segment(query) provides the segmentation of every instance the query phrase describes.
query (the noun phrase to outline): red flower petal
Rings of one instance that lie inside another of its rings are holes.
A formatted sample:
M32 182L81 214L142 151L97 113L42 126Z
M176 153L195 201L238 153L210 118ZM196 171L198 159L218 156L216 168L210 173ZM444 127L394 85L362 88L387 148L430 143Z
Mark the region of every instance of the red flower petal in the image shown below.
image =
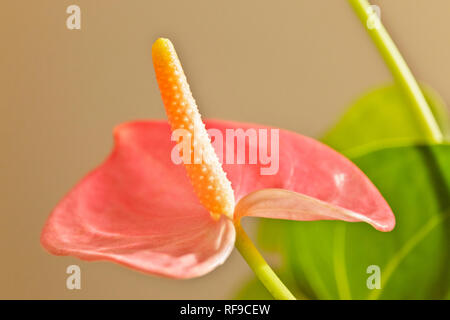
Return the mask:
M170 141L170 129L168 123L161 121L142 121L122 125L115 129L115 147L109 158L79 183L58 205L49 217L41 236L42 245L52 253L60 255L73 255L86 260L111 260L144 272L178 278L188 278L203 275L223 263L233 248L235 232L231 221L223 216L219 221L214 221L195 196L183 166L173 164L170 157L174 142ZM267 188L280 188L294 191L367 216L373 221L389 226L394 224L393 215L383 198L367 178L347 159L317 141L288 131L279 130L279 171L273 175L261 175L260 168L268 166L259 164L225 164L224 168L233 186L237 200L255 190ZM268 129L264 126L212 120L207 122L207 128L218 129L225 134L225 129ZM249 145L247 140L247 147L265 151L265 146Z
M285 130L279 130L279 169L276 175L261 175L260 168L269 166L260 164L250 165L224 164L224 169L232 184L237 202L243 197L254 191L267 188L276 188L290 190L322 201L334 206L344 208L362 216L342 218L347 221L367 221L380 231L391 231L395 224L395 218L389 206L377 189L358 167L346 158L327 146L313 139ZM228 128L257 129L275 129L268 127L251 124L211 120L207 122L207 128L214 128L224 131ZM271 218L283 219L289 216L293 220L318 220L327 218L319 215L307 219L301 216L295 217L291 215L284 217L278 213ZM267 144L251 145L247 142L247 149L257 148L258 153L267 154ZM264 217L269 217L265 212ZM230 144L227 148L231 148Z
M110 260L144 272L176 278L190 278L204 275L224 262L234 247L235 230L231 220L223 216L216 222L197 200L183 166L177 166L171 162L170 153L173 146L170 140L169 124L162 122L137 122L118 126L115 131L115 146L113 152L105 162L86 177L58 204L47 221L41 236L41 243L51 253L59 255L72 255L87 260Z
M256 191L249 194L241 199L236 206L234 219L238 220L245 216L262 217L266 218L279 219L302 221L327 220L340 220L354 222L367 222L380 231L388 231L392 230L394 221L387 217L382 221L376 221L367 216L352 211L303 194L283 189L271 189L269 188Z

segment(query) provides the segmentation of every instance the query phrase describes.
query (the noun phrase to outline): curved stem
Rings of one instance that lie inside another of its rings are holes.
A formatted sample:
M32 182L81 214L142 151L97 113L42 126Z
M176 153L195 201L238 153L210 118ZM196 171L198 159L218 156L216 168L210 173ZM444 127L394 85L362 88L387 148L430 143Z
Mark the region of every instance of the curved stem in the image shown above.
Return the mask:
M416 80L392 39L391 38L378 17L375 13L367 0L349 0L350 4L362 22L366 27L366 29L374 42L395 79L403 89L406 95L413 107L413 111L418 122L427 138L435 142L442 142L443 135Z
M236 234L236 241L235 245L250 267L258 278L275 299L280 300L296 300L296 299L266 262L257 249L251 240L245 232L239 222L235 222Z

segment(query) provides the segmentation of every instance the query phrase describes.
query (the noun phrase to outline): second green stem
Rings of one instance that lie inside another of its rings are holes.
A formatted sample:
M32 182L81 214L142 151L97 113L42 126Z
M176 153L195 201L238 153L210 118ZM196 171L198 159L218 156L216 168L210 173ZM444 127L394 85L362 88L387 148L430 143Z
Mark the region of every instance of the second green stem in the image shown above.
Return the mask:
M360 19L362 23L366 25L366 29L377 47L395 79L402 88L413 107L412 109L415 113L417 120L425 135L431 140L438 143L443 141L443 135L419 86L413 75L398 49L386 30L380 20L367 0L348 0Z

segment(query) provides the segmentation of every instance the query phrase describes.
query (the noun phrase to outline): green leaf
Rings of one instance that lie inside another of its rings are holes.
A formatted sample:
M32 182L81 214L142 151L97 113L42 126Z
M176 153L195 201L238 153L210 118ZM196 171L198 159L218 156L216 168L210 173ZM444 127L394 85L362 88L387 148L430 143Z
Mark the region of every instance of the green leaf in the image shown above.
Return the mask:
M351 224L333 221L323 221L302 223L264 220L260 224L258 240L263 247L281 252L285 258L285 268L295 275L297 288L309 297L329 299L336 298L424 298L445 297L445 290L450 290L449 263L450 226L447 217L448 213L450 170L449 146L410 146L383 148L383 146L394 146L403 141L423 141L422 134L418 131L410 113L407 101L397 87L391 85L374 90L364 95L353 104L335 127L325 135L324 141L336 149L350 156L375 183L391 205L397 218L397 227L389 234L381 233L364 224ZM449 121L445 105L436 93L427 87L424 93L445 136L449 136ZM369 276L366 272L367 267L373 264L381 266L383 286L381 290L369 290L365 284Z
M287 267L295 274L298 288L306 293L311 287L316 297L322 299L364 299L371 298L394 299L418 299L443 298L450 287L450 246L450 225L448 217L450 212L450 200L447 191L450 186L450 146L446 145L432 146L408 146L382 149L353 159L372 180L386 198L396 215L397 225L391 233L382 233L365 224L328 221L297 223L287 222L283 224L290 240L282 243L288 251L286 257ZM367 288L366 281L370 275L365 272L370 265L378 265L381 269L381 290ZM443 177L434 159L445 170Z
M322 141L340 151L346 153L350 149L376 144L376 145L389 144L394 140L404 140L423 141L423 134L418 130L418 126L409 106L408 101L399 87L395 85L387 85L371 91L357 99L349 108L334 127L324 135ZM423 91L433 113L445 137L449 137L450 131L450 123L446 105L438 94L430 88L424 86Z

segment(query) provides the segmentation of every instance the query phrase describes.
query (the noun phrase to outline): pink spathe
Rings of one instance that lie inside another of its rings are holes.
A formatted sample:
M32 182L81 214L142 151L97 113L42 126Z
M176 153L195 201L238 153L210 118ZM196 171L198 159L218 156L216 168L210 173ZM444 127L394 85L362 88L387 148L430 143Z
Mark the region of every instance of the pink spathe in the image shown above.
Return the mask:
M120 125L114 130L115 145L111 154L103 163L84 178L64 197L49 216L41 235L41 243L50 252L57 255L71 255L87 260L110 260L143 272L175 278L191 278L206 274L224 262L234 248L235 232L233 221L223 215L217 220L201 205L194 192L182 164L176 166L171 159L171 152L175 145L171 138L171 129L166 121L138 121ZM275 175L261 175L261 164L224 164L223 168L232 185L237 203L234 220L247 216L296 220L338 219L348 221L365 221L382 231L389 231L394 227L395 221L391 209L373 184L353 163L332 149L313 139L289 131L279 130L279 168ZM260 129L269 127L244 123L211 120L206 122L206 127L221 130L225 137L225 129ZM263 145L254 146L246 145L250 148L267 148Z

